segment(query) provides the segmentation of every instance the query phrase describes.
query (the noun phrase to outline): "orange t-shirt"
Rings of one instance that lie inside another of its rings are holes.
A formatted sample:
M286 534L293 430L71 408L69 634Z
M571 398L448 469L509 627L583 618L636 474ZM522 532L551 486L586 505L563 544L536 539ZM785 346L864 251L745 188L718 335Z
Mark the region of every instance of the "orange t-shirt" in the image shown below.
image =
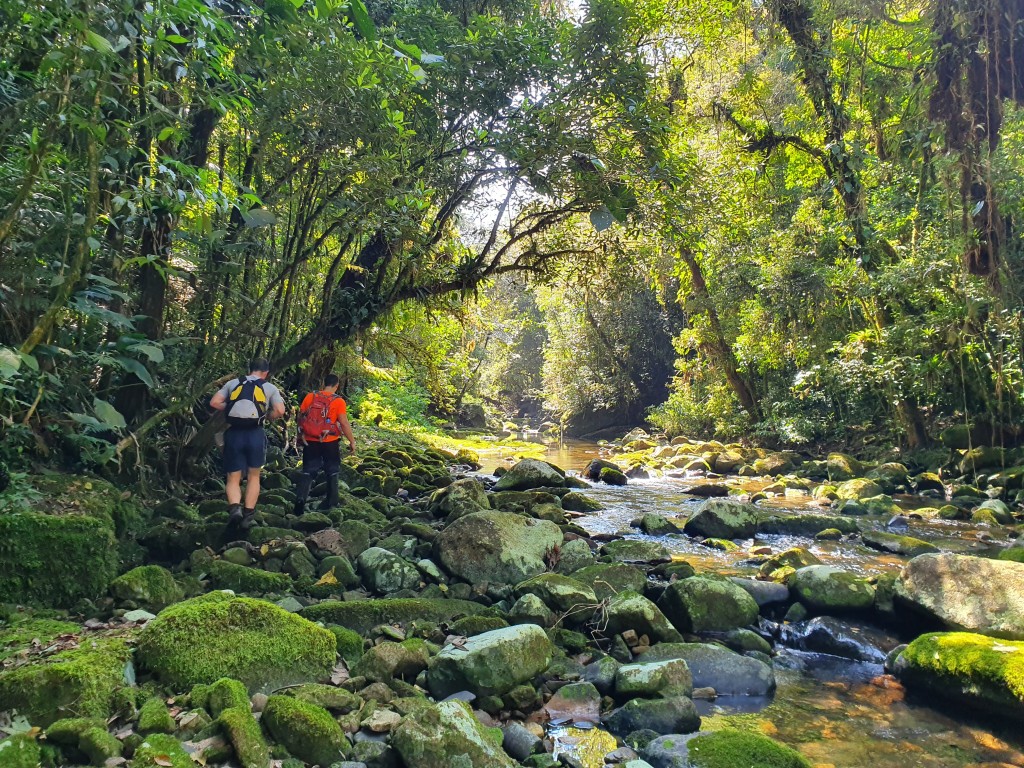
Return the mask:
M345 416L347 412L347 407L344 399L340 396L335 395L330 405L328 412L328 417L334 424L340 424L340 417ZM305 412L312 406L314 394L309 392L305 397L300 405L300 412ZM321 442L332 442L340 439L340 435L326 435ZM332 395L332 393L325 391L320 392L324 395Z

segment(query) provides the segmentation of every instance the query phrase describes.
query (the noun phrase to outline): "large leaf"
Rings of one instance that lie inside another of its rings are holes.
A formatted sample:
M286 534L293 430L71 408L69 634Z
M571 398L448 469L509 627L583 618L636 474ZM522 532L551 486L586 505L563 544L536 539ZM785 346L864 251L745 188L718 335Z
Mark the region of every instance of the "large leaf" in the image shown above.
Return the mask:
M126 426L126 421L123 415L112 405L106 401L95 398L93 403L93 407L97 417L106 426L113 429L124 429Z
M155 385L150 373L140 361L130 358L121 356L117 358L117 363L125 370L133 374L148 387L152 389Z
M132 351L146 355L150 362L156 363L160 363L164 361L165 356L162 348L154 344L144 343L139 343L131 347Z
M271 226L276 223L277 217L270 211L264 209L254 208L243 214L246 227L251 228L257 228Z
M18 352L12 349L5 347L0 347L0 379L7 379L12 377L16 374L22 363L22 359Z
M611 227L615 220L615 218L606 206L602 206L590 213L590 220L594 228L599 232L603 231Z
M366 6L362 0L350 0L348 14L354 26L361 36L367 40L377 40L377 33L376 26L370 17Z

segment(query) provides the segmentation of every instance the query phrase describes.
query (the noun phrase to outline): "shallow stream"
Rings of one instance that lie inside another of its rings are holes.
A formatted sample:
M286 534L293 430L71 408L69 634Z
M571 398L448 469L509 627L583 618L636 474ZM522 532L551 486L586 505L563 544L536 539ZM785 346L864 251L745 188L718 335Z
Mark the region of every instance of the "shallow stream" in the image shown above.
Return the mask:
M877 665L783 648L775 660L778 688L773 698L722 697L712 702L698 702L706 729L735 725L759 731L795 747L821 768L911 768L1024 766L1024 731L966 711L939 709L911 697ZM670 518L688 516L703 500L681 492L698 479L631 480L625 487L597 486L587 493L605 506L601 511L575 520L592 533L623 533L632 538L657 540L701 571L753 576L758 566L750 561L750 547L766 545L776 552L794 545L808 548L823 561L866 574L898 571L907 558L879 552L850 541L819 542L799 537L766 536L740 543L740 550L730 553L707 548L684 536L648 537L629 527L630 521L652 511ZM973 524L911 519L908 534L931 542L944 552L975 553L988 548L995 533ZM601 456L599 446L582 442L548 447L547 460L576 473L592 459ZM808 513L827 512L808 496L777 497L758 502L764 508ZM603 759L585 756L587 742L574 733L561 748L575 753L590 766L601 768ZM746 478L730 477L722 480L753 492L765 484ZM860 522L882 530L888 520L865 517ZM913 500L903 501L911 511Z

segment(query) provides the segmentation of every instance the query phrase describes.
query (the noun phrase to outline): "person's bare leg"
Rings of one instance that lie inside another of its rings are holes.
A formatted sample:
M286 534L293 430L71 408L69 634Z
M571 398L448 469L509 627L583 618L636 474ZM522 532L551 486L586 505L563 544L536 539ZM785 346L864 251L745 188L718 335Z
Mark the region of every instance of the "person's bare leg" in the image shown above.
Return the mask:
M227 473L226 482L226 492L228 504L231 505L239 504L241 501L241 481L242 471Z
M260 492L260 468L249 468L247 476L245 496L245 508L249 510L254 510L258 500Z

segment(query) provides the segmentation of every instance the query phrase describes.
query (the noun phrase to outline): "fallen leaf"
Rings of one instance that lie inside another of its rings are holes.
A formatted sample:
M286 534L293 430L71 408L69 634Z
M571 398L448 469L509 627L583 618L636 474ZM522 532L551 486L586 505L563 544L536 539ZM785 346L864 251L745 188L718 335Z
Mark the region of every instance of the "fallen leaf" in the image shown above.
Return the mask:
M158 755L153 758L154 764L168 768L173 768L173 762L168 756L162 755Z
M313 586L337 585L339 583L337 578L335 575L335 567L332 566L330 570L323 575Z

